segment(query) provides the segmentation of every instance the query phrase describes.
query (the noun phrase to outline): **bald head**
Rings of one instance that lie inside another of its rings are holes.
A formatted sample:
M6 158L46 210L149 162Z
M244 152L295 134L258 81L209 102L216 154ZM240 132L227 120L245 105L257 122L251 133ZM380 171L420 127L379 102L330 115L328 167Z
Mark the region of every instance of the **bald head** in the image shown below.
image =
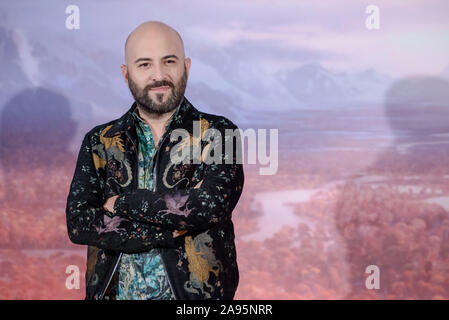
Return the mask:
M137 103L140 111L144 110L148 114L154 114L163 115L173 111L182 101L186 88L187 81L191 63L191 59L185 57L184 45L180 35L171 27L161 22L155 21L149 21L140 25L128 36L125 46L125 64L121 64L121 69L124 79Z
M125 63L129 65L137 59L139 59L139 55L151 53L155 48L169 50L167 51L172 51L171 54L175 54L181 59L185 59L185 53L183 41L178 32L164 23L157 21L148 21L140 25L130 33L125 42Z

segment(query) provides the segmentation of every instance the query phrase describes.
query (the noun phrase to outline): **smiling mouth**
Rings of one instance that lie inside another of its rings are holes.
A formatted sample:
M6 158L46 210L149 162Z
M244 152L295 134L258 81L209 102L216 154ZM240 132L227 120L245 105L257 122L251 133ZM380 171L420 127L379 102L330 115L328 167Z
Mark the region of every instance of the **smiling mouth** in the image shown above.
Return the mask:
M170 86L160 86L162 87L157 87L149 89L152 91L166 91L170 89Z

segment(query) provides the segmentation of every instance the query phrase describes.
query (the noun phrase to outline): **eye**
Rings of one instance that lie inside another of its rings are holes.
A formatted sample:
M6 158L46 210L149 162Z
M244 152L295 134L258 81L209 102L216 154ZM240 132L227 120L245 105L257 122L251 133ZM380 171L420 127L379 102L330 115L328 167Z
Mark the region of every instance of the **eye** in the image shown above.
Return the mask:
M168 60L165 62L170 63L175 63L175 61L173 60Z
M138 66L140 67L145 67L149 66L149 63L143 63Z

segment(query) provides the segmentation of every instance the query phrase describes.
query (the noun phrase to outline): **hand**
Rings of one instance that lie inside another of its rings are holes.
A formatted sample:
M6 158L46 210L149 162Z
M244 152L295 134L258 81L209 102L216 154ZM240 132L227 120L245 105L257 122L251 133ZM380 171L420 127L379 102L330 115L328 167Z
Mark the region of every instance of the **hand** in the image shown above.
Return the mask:
M187 233L188 230L182 230L180 231L176 230L174 231L173 232L173 238L175 238L184 234Z
M116 213L114 211L114 205L116 200L118 196L118 194L107 199L104 205L103 206L104 209L112 213Z
M202 180L193 188L200 188L201 184L202 184L203 180Z
M176 230L174 231L173 232L173 238L175 238L179 236L184 235L189 230L182 230L180 231ZM194 188L199 188L201 185L203 180L202 179L199 183L198 182Z

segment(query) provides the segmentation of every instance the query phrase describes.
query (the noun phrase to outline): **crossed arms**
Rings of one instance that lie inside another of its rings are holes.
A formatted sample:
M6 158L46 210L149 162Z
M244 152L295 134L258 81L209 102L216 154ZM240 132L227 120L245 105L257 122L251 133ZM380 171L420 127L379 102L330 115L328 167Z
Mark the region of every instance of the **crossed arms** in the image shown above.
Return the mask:
M177 247L175 238L184 234L190 230L206 230L227 219L231 219L231 214L242 192L244 177L242 164L237 164L234 157L234 162L230 164L224 164L225 153L221 164L204 164L204 175L202 180L193 188L161 193L143 189L134 190L120 194L110 198L105 201L98 173L95 168L92 156L91 138L88 132L83 140L78 157L74 175L67 200L66 213L68 232L70 240L77 244L95 246L99 248L129 253L144 252L156 247Z

